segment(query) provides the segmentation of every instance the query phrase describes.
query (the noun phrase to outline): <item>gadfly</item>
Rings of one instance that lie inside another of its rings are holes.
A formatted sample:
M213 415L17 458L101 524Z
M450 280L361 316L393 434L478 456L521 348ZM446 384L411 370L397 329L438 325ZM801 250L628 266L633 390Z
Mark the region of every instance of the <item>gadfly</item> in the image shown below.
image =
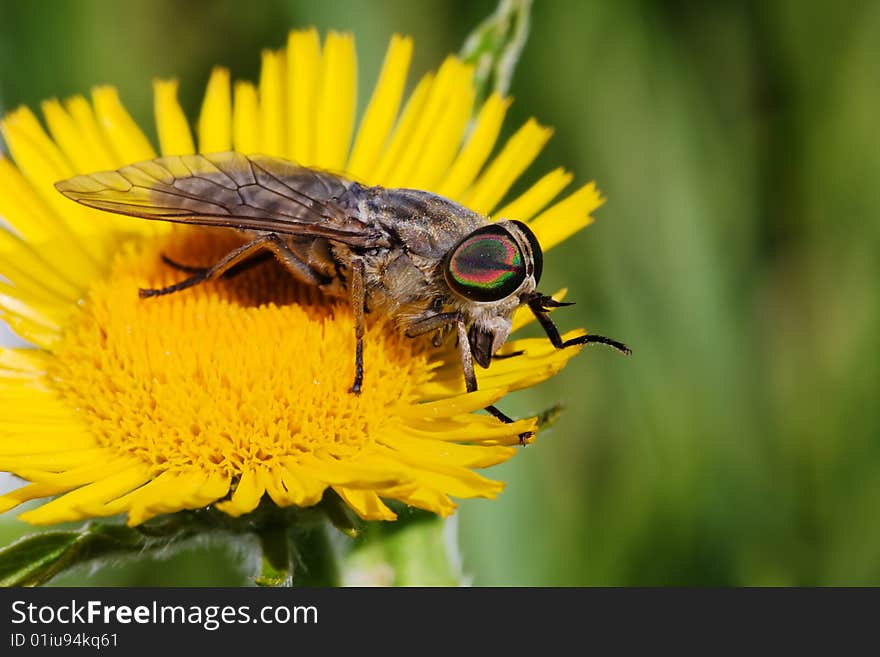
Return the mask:
M451 334L456 337L467 392L477 390L474 362L486 369L511 332L513 312L524 303L530 308L556 349L590 343L606 344L628 355L630 351L623 343L598 335L583 335L563 342L548 310L565 305L537 291L544 259L537 238L524 222L501 219L495 222L450 200L425 191L367 186L334 174L273 157L225 153L164 157L127 166L115 171L77 176L54 185L67 197L92 208L146 219L231 228L242 232L249 240L206 269L164 260L190 276L165 288L139 290L141 297L156 297L240 272L273 256L301 283L316 286L329 296L349 298L355 319L355 371L351 392L359 395L364 381L364 315L366 310L391 316L408 338L432 334L437 347ZM503 422L513 421L492 405L485 409Z

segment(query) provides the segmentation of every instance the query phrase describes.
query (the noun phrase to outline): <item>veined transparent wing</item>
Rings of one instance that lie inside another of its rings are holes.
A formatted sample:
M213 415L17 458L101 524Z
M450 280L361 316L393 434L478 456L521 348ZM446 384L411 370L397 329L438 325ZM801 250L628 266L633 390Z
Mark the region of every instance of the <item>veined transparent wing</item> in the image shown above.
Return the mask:
M354 201L348 193L352 182L334 174L303 167L282 159L260 155L247 156L239 153L220 153L165 157L129 165L113 171L81 175L56 183L55 188L67 197L84 205L109 212L155 220L226 227L308 237L323 237L355 246L382 246L384 234L358 218Z

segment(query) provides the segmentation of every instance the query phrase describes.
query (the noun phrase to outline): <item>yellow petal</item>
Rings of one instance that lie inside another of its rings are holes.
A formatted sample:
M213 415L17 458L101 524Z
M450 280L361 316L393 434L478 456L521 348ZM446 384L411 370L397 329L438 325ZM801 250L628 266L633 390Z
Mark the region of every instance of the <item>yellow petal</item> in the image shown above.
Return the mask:
M536 418L525 418L508 424L500 422L494 417L487 415L473 415L464 420L443 422L431 421L409 420L404 425L406 432L413 437L417 438L449 442L464 442L482 445L517 445L520 441L520 434L536 430Z
M153 500L158 504L168 499L179 487L179 472L165 471L155 476L142 486L107 503L106 510L110 513L119 513L130 510L137 505L143 509L145 502ZM174 507L169 505L169 510Z
M468 414L493 404L504 396L509 391L505 388L483 388L475 392L450 396L436 401L407 405L397 410L397 416L404 418L437 419L451 417L463 414Z
M93 163L93 158L90 152L90 144L86 141L85 136L68 113L57 99L44 101L41 105L46 122L50 133L68 161L73 167L74 173L83 173L88 172Z
M473 97L471 79L473 70L455 57L449 56L438 71L424 105L392 167L386 175L386 185L393 187L425 187L427 182L443 174L436 168L448 166L457 149ZM436 153L429 147L440 148Z
M398 470L381 469L355 461L344 461L331 458L333 457L319 458L308 454L304 454L296 459L298 463L315 477L328 484L355 488L388 487L401 483L401 476Z
M233 119L232 127L233 133L233 144L236 151L246 154L254 154L260 151L260 138L259 109L257 91L252 83L237 80L234 86Z
M54 259L57 249L46 246L46 253L37 253L31 245L0 227L0 273L17 287L34 292L42 291L54 297L57 301L70 303L78 299L81 289L87 281L89 275L93 270L70 270L70 265L64 257ZM10 198L0 194L0 215L4 214L2 209L9 206L2 202ZM0 160L0 185L2 185L2 160ZM64 268L64 274L57 271ZM77 283L71 282L72 277Z
M423 108L429 96L434 79L433 75L429 73L422 78L410 96L387 147L381 156L374 172L370 173L365 179L368 183L389 186L389 176L397 164L402 153L407 146L411 134L417 125Z
M450 516L455 510L457 506L448 496L434 489L422 486L408 486L378 491L381 496L397 499L411 506L429 511L437 514L444 518Z
M413 45L412 39L394 34L392 37L378 82L360 124L354 146L346 169L349 174L358 179L366 179L379 158L381 152L387 141L398 112L402 100L405 83L412 55Z
M319 75L322 67L320 40L317 30L313 29L291 32L288 37L287 56L287 82L288 144L287 149L288 157L302 165L308 166L313 164L315 156L316 118L316 99L319 92Z
M432 488L460 498L482 497L493 498L504 489L504 483L488 479L466 468L443 464L424 457L424 455L415 456L409 453L397 452L392 453L388 451L384 456L376 455L370 458L378 467L405 464L411 481L416 482L421 486ZM516 449L501 447L496 449L505 454L506 458L515 453Z
M75 96L65 100L65 106L71 118L74 122L78 133L86 145L84 153L80 153L83 163L83 171L101 171L116 168L126 163L116 157L107 142L104 134L98 123L90 103L83 96Z
M232 145L232 112L230 82L230 74L228 69L220 67L215 67L208 82L201 110L198 127L199 150L203 153L221 152L230 150Z
M74 427L58 429L50 428L45 429L45 434L27 427L18 432L3 430L3 437L0 441L0 460L15 456L43 454L74 448L85 450L92 448L97 445L93 436L82 427ZM5 470L11 470L11 466Z
M514 448L504 447L486 447L474 445L463 445L445 441L440 441L414 437L401 432L387 435L382 438L382 442L391 449L405 455L410 458L419 460L424 463L465 468L484 468L506 461L518 451Z
M0 456L0 470L9 472L18 470L37 469L49 472L59 472L90 463L107 457L107 449L95 446L82 449L59 449L51 452L29 453L14 455L6 455Z
M0 512L6 511L28 500L59 494L104 478L133 465L132 459L126 458L115 459L111 458L97 463L93 463L75 468L60 474L26 470L14 473L33 483L0 496Z
M287 100L285 94L285 73L284 69L285 59L284 51L263 50L262 55L262 64L259 85L259 101L261 136L261 142L260 149L261 153L272 156L281 157L285 155L286 145L285 104Z
M156 79L154 83L154 107L155 117L161 151L163 156L184 155L195 153L195 148L189 124L177 99L178 85L178 80L162 80Z
M332 32L327 35L324 47L319 92L316 108L315 153L315 166L332 171L342 171L347 160L355 119L357 85L357 65L353 34Z
M35 296L0 280L0 308L5 310L31 319L52 328L60 329L71 312L71 308L58 303L46 302Z
M561 168L557 168L544 176L516 199L494 213L496 219L507 219L527 221L540 211L551 201L571 182L573 175Z
M552 130L539 125L534 119L530 119L509 139L498 156L494 159L487 169L474 184L473 188L463 195L463 203L475 211L484 214L489 214L513 184L537 156L552 134Z
M46 353L31 349L22 348L0 347L0 370L8 370L38 374L44 373L46 367L50 361L49 357Z
M60 328L31 309L24 310L14 304L11 299L0 299L0 319L6 322L16 335L30 343L45 349L50 349L60 336Z
M0 155L0 189L4 190L0 197L0 215L24 237L30 242L39 242L47 240L59 230L66 229L60 217L51 210L28 181L8 159Z
M356 490L338 486L332 487L355 512L358 516L364 520L384 520L388 521L397 519L397 515L393 512L384 504L376 493L366 490Z
M102 515L113 515L115 511L106 509L105 503L142 485L150 479L149 470L142 464L136 464L77 489L39 507L21 514L20 519L33 524L51 524Z
M272 500L278 505L283 507L293 505L304 507L311 506L319 502L327 485L314 478L304 469L290 463L293 459L286 459L287 465L278 464L269 469L264 478L266 490Z
M488 98L479 112L474 129L467 143L458 155L438 189L438 194L460 202L465 191L471 184L488 158L498 138L506 112L512 100L493 92Z
M306 469L295 463L295 458L286 459L280 469L281 482L287 492L289 503L301 506L310 506L316 504L320 501L327 486Z
M595 185L591 182L543 212L532 220L529 225L545 252L589 224L594 220L590 213L605 202Z
M93 102L98 122L104 131L105 137L115 154L118 161L126 163L132 163L156 158L156 152L140 129L120 101L117 90L112 87L102 86L93 89L92 94Z
M127 525L136 526L157 515L182 509L193 509L202 507L214 502L225 495L229 488L229 478L219 473L205 473L198 471L189 471L182 473L177 473L165 478L161 475L136 491L138 493L162 479L162 495L157 495L155 489L150 496L142 495L132 500ZM108 512L115 511L117 501L107 505ZM166 471L165 475L172 474Z
M409 167L410 172L406 179L406 186L421 189L433 189L447 172L458 151L467 125L471 117L475 93L472 67L457 63L453 70L447 89L438 95L441 103L438 112L430 124L413 162L404 162L404 167Z
M33 192L45 202L50 212L57 216L53 224L51 233L47 232L43 239L50 235L56 238L60 232L70 240L68 247L71 259L75 260L77 267L92 266L89 260L101 260L105 256L99 239L80 239L79 234L93 234L92 225L95 213L64 198L54 187L54 182L73 176L73 170L58 148L45 132L34 114L26 108L20 108L3 118L0 125L10 151L32 190L29 195L24 186L16 185L17 189L13 192L20 202L38 206L38 212L35 218L45 219L46 215L32 199ZM14 173L6 171L3 178L15 178ZM28 229L34 226L24 224Z
M266 489L261 484L260 477L254 468L248 468L242 473L236 488L230 500L219 502L215 505L218 509L234 517L253 511L258 505Z

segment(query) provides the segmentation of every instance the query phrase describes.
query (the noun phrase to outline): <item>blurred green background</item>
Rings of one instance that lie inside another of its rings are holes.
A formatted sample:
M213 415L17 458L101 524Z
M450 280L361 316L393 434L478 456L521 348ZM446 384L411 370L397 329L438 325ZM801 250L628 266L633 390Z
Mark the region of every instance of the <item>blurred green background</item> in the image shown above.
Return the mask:
M530 172L531 178L559 164L575 170L579 181L595 179L609 198L595 224L547 256L545 290L568 286L577 305L555 315L564 329L580 326L627 341L635 351L631 360L603 348L588 351L553 380L503 403L511 414L537 412L560 400L568 406L556 425L514 460L489 473L509 483L499 500L463 502L458 519L465 572L479 585L880 585L880 357L880 257L880 2L753 2L536 0L530 36L514 79L508 133L533 114L557 133ZM436 66L495 5L494 1L263 1L256 3L156 0L23 3L1 0L0 10L0 108L86 91L98 82L114 84L141 125L152 125L151 78L178 75L184 106L193 118L211 65L227 64L235 76L257 79L260 48L281 46L290 27L314 26L356 31L360 61L360 101L364 105L393 31L416 37L415 74ZM164 565L152 562L103 569L96 577L65 577L63 583L205 584L241 582L240 557L218 548L199 548ZM23 529L7 519L0 544Z

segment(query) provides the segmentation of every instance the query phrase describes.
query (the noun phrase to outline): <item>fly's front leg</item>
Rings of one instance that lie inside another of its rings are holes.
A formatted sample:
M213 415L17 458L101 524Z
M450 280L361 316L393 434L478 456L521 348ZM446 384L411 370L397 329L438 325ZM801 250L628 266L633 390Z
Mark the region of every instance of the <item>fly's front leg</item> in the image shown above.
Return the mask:
M473 359L465 325L463 319L459 313L456 327L458 335L458 339L461 359L467 391L472 392L477 391L477 385L473 363ZM515 421L505 414L492 404L484 409L505 424L510 424ZM528 431L519 434L519 439L520 445L524 446L527 442L534 434L534 432Z
M352 264L351 293L351 301L355 322L356 344L355 369L355 379L349 391L354 394L360 394L363 382L364 371L363 359L364 316L365 302L364 265L360 259L353 259Z
M458 312L448 312L435 314L416 321L409 325L404 334L411 338L435 331L439 331L454 323L457 331L460 358L467 392L473 392L477 390L477 385L470 345L467 335L467 331L462 314Z
M477 383L474 370L472 352L463 318L459 312L456 318L456 326L460 356L466 387L468 393L473 392L477 390Z
M613 339L597 335L585 335L563 341L559 332L549 314L548 308L557 307L571 304L558 302L549 297L537 294L528 300L529 307L539 322L553 345L558 349L566 348L572 346L593 343L605 344L614 348L626 355L631 355L631 350L623 343Z

